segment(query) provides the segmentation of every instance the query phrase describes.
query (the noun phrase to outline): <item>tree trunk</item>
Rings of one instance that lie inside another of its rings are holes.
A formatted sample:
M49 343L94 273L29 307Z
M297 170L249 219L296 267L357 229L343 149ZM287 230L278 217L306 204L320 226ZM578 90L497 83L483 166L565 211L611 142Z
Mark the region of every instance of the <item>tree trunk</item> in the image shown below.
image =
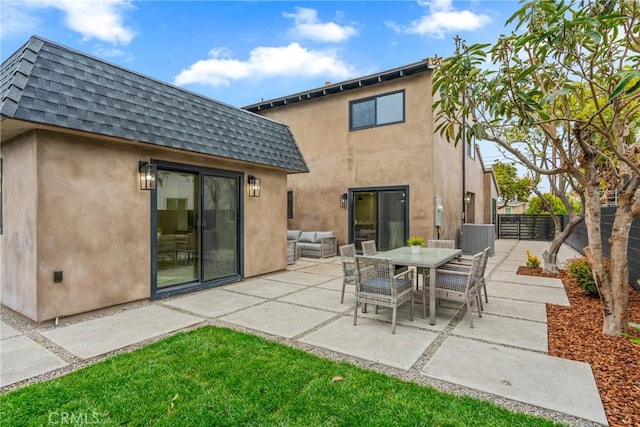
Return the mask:
M587 260L592 270L593 277L602 301L604 322L603 329L603 333L609 335L618 335L621 331L616 331L610 328L606 319L611 317L613 311L613 298L611 282L608 273L604 267L601 230L601 216L600 193L599 189L592 179L587 178L584 186L585 192L585 223L587 231L589 245L584 249Z
M559 233L560 228L556 220L556 232L548 250L543 253L543 259L544 263L543 270L545 273L554 274L559 273L559 269L557 265L557 255L562 245L571 234L577 225L585 219L581 216L574 216L563 230Z
M603 330L605 334L612 335L617 335L628 332L628 296L629 290L628 251L628 244L630 229L634 218L631 212L629 204L621 199L617 208L610 240L611 248L611 263L610 267L611 293L611 312L607 317L605 314Z

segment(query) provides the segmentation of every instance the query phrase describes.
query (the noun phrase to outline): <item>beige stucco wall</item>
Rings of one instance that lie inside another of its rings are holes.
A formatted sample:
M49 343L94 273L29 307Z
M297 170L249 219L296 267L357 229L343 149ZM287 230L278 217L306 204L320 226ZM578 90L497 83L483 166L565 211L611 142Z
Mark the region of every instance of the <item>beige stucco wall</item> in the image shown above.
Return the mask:
M38 309L38 321L73 314L149 297L150 293L150 194L140 190L137 178L137 166L142 150L127 145L110 143L52 132L38 131L38 268L37 275L39 300ZM60 283L53 283L53 270L63 270L64 280Z
M409 185L409 215L410 235L419 235L431 238L436 236L433 225L435 184L441 177L435 178L443 160L434 158L433 141L434 135L431 108L431 82L429 73L420 73L412 76L274 109L263 110L260 114L284 123L290 127L310 169L310 174L289 176L288 188L294 191L293 219L288 222L289 229L316 230L332 230L336 232L339 245L348 242L348 210L340 208L340 195L351 189L369 187ZM400 90L405 89L405 122L349 132L349 101ZM448 207L450 194L442 188L441 194ZM450 186L448 175L447 180L440 188ZM447 148L447 153L455 148ZM450 168L443 166L448 173Z
M37 148L35 132L31 132L8 142L3 141L2 146L3 170L3 232L0 242L2 246L0 296L2 304L33 319L37 318L37 305L38 301L36 276L37 268L37 223L38 219L37 198Z
M476 147L473 147L474 153L474 158L467 156L465 161L466 179L466 191L472 194L471 201L467 208L467 223L482 224L491 223L485 210L486 206L486 202L484 168L481 160L476 151Z
M435 194L441 196L443 201L442 224L439 229L439 239L454 240L457 242L457 247L460 247L459 236L462 224L462 205L463 201L462 190L462 144L450 143L436 132L434 147L435 154L433 167L436 172L435 189Z
M244 278L286 268L286 175L284 171L154 146L39 130L2 142L2 156L4 160L4 233L2 237L2 303L37 322L151 297L151 279L150 192L139 190L138 160L162 160L244 173ZM262 197L250 198L246 192L246 177L249 173L262 179ZM65 279L60 283L54 283L52 273L62 269Z

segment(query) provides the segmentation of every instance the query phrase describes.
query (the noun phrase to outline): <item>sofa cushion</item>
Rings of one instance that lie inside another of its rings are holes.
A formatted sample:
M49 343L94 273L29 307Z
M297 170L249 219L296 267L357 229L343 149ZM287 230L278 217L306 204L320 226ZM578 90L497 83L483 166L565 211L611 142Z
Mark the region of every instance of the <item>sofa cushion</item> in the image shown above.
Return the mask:
M293 240L298 240L302 232L301 230L287 230L287 239L288 241Z
M330 237L334 237L335 235L333 231L318 231L317 233L316 231L315 242L317 243L321 243L321 239L324 238Z
M316 243L302 242L298 242L297 246L302 250L305 251L321 252L321 245L320 245Z
M316 232L301 232L301 234L299 238L298 239L299 242L304 243L314 243L316 240Z

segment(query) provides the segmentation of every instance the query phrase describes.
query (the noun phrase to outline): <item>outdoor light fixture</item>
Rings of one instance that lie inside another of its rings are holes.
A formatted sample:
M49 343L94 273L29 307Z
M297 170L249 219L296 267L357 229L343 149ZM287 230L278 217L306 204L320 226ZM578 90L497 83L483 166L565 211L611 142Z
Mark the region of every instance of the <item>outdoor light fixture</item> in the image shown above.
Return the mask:
M464 203L467 204L469 204L471 201L472 197L471 193L467 192L465 195L464 199Z
M157 166L148 162L144 161L140 161L139 164L140 190L156 190L157 174Z
M347 193L342 193L340 197L340 207L343 208L347 208L348 198L348 197Z
M249 197L260 197L261 187L261 179L256 177L252 175L248 175L248 189Z

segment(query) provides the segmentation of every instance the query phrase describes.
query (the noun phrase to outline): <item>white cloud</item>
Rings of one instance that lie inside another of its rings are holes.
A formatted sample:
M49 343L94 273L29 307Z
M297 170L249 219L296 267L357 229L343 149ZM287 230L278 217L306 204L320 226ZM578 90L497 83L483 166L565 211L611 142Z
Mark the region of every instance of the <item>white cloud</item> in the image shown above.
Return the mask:
M297 7L299 8L295 8L295 13L283 13L283 17L293 19L295 27L289 31L295 36L323 42L341 42L356 34L356 29L350 26L342 26L334 22L328 22L324 23L319 21L317 15L317 11L314 9Z
M310 77L321 76L325 78L345 79L357 74L352 66L337 58L336 52L331 50L309 50L296 43L292 43L287 46L279 47L257 47L250 52L249 57L246 61L230 58L230 52L225 48L214 48L209 53L212 58L200 60L180 72L174 79L174 83L178 85L184 85L196 83L214 86L224 86L229 85L231 81L250 78L259 79L274 77Z
M420 6L428 8L428 13L419 19L412 21L409 25L405 26L390 22L385 23L391 28L400 33L414 34L441 39L444 38L446 33L460 31L473 31L481 28L492 21L488 15L475 13L469 10L457 10L453 8L452 0L417 0Z
M99 44L93 46L92 50L93 54L99 57L104 58L111 58L120 57L125 59L125 61L130 62L133 60L133 56L131 52L127 52L119 48L110 47L112 45L106 46Z
M119 45L126 45L134 38L135 32L124 24L124 10L133 8L130 0L24 0L18 1L4 0L2 14L18 15L30 17L30 21L25 22L20 28L21 31L27 30L26 25L30 25L32 29L37 30L38 19L33 17L33 13L42 9L55 9L61 11L64 15L65 25L72 30L80 33L85 41L92 39ZM10 23L7 16L3 16L2 21L3 27L6 23ZM15 24L11 24L15 26L11 30L16 30ZM3 28L3 33L7 29Z
M38 19L26 11L24 7L20 7L22 3L7 1L0 4L0 33L4 38L12 34L27 33L32 32L32 29L37 27L39 23Z

